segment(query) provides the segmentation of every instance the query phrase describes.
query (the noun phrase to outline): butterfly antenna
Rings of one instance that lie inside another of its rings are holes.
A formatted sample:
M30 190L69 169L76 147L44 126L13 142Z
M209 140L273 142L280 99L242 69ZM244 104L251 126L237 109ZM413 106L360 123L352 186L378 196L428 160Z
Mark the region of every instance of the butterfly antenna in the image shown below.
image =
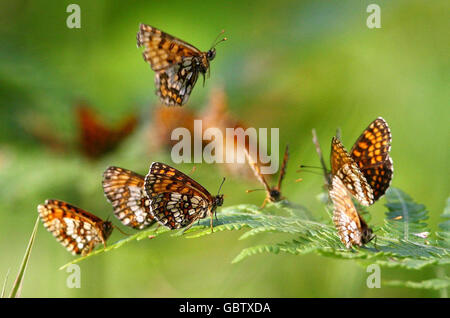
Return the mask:
M225 177L224 177L218 191L218 194L217 195L221 194L220 193L220 191L226 179Z
M221 31L216 37L212 43L211 48L211 49L217 46L218 44L227 40L227 37L225 37L222 39L218 41L218 39L225 31L226 30L221 30Z
M256 191L265 191L265 189L252 189L250 190L246 190L246 193L250 193Z

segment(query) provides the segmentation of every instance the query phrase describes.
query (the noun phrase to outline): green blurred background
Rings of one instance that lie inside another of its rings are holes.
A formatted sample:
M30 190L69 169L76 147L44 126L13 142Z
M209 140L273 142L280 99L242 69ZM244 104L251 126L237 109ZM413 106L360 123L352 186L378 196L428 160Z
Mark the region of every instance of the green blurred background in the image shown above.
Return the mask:
M303 204L323 218L326 213L316 197L321 190L322 177L303 173L303 182L295 183L299 163L319 165L311 138L311 129L316 128L327 159L329 155L329 143L337 128L342 128L342 141L349 148L369 122L381 115L389 123L393 135L392 152L395 169L393 184L427 206L430 215L429 224L435 230L449 192L449 34L449 1L347 1L75 1L81 6L81 29L66 28L66 6L74 1L2 1L0 5L0 282L10 267L12 277L16 274L37 214L35 207L49 197L65 200L105 218L111 215L111 208L104 197L100 178L107 165L118 165L145 174L151 161L171 162L168 152L149 153L146 129L157 100L154 94L153 74L136 47L135 37L140 22L150 24L206 50L219 31L224 28L229 40L219 46L205 87L198 83L186 107L199 110L205 105L211 88L218 83L224 84L233 115L254 127L280 127L281 148L289 142L291 155L283 193L292 201ZM169 236L136 242L80 263L82 274L81 289L66 288L67 273L57 268L74 258L40 225L22 292L23 297L371 297L435 297L439 293L398 288L367 289L365 269L354 262L330 259L317 256L259 255L233 265L229 263L244 247L273 239L270 234L239 241L240 232L216 233L200 239L173 238ZM54 135L67 140L74 140L78 134L73 109L74 99L88 100L103 118L114 124L131 111L138 111L141 118L139 129L114 152L95 162L89 161L76 152L62 155L50 151L27 133L26 126L35 116L44 117ZM257 181L243 181L229 176L222 190L226 195L225 206L243 203L262 204L263 193L246 194L245 189L257 187ZM214 193L224 173L214 165L197 165L195 178ZM418 280L434 277L433 270L411 272L383 269L381 278ZM381 29L368 29L366 8L372 2L381 6ZM384 199L370 209L373 225L382 225L384 209ZM124 237L116 230L110 243ZM178 165L181 170L188 171L191 166Z

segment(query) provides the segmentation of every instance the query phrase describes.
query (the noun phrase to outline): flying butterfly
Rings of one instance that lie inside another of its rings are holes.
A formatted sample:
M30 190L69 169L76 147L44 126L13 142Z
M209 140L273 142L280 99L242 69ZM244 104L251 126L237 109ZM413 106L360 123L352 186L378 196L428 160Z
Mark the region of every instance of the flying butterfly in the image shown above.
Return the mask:
M204 81L206 72L210 70L210 63L215 57L216 53L215 46L219 43L226 40L226 38L214 43L211 49L205 52L201 51L192 45L185 42L158 29L145 24L141 24L137 36L137 46L145 48L143 54L144 60L149 63L153 71L155 71L155 79L156 93L159 97L162 103L168 106L172 106L176 105L181 106L187 102L200 73L202 74Z
M163 163L157 162L153 162L150 167L149 172L146 176L144 185L146 193L150 200L150 210L154 218L161 224L171 229L188 228L196 221L206 217L208 214L211 218L211 231L213 231L213 215L215 215L217 207L223 205L223 195L212 196L204 187L183 173ZM219 189L223 186L224 179Z
M329 195L334 205L333 216L333 221L338 231L338 234L343 244L348 248L350 248L354 245L361 246L371 241L374 237L372 230L358 213L353 203L347 187L345 186L343 182L338 176L333 176L331 187L329 191Z
M140 230L148 227L156 222L153 217L150 211L150 201L145 192L144 185L144 176L138 174L133 171L113 166L110 166L104 171L102 184L105 196L112 205L114 210L114 215L125 225Z
M85 105L80 105L76 108L77 114L77 118L79 126L79 134L81 150L86 156L92 159L96 159L113 150L128 136L135 130L138 121L136 116L133 115L127 118L116 128L110 128L104 125L104 123L98 119L98 117L91 108Z
M281 184L286 172L287 162L289 158L289 153L288 146L286 146L282 164L279 175L277 185L272 187L270 187L268 183L265 179L262 173L261 174L260 166L257 161L253 159L247 151L245 152L248 160L249 164L258 180L262 183L266 192L266 197L261 207L263 209L268 202L276 202L285 198L281 194ZM247 190L247 193L252 192L257 190Z
M44 204L38 205L37 209L40 217L46 229L53 234L60 243L70 252L74 255L80 254L84 256L90 253L97 245L102 244L106 247L106 241L111 234L114 226L108 221L104 221L96 216L84 210L62 201L58 200L46 200Z

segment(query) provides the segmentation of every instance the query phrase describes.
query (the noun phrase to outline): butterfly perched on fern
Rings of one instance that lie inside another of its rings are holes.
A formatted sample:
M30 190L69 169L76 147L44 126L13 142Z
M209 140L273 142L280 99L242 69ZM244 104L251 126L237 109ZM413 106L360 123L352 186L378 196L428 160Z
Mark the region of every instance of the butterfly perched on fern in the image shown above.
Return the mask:
M97 245L102 244L106 247L106 242L112 232L114 226L108 221L104 221L91 213L63 201L57 200L46 200L44 204L39 205L37 209L40 217L46 229L53 234L60 243L70 252L74 255L88 255Z
M281 195L281 185L286 172L287 164L289 157L289 151L288 146L286 146L283 159L282 166L281 166L277 184L272 187L270 187L264 176L261 172L261 167L257 160L251 157L248 151L245 152L250 166L254 173L257 178L264 187L266 193L266 197L263 203L261 208L264 208L267 202L277 202L285 198ZM256 190L247 190L247 192L251 192Z
M144 185L144 176L138 174L130 170L114 166L110 166L104 171L102 184L105 196L112 205L114 210L114 215L125 225L140 230L148 227L152 225L156 222L153 217L150 211L150 201L145 192Z
M157 162L153 162L145 179L144 187L150 202L150 210L154 218L161 224L171 229L188 228L195 222L209 215L211 218L211 231L213 231L213 216L216 212L217 207L222 206L223 202L223 195L212 196L205 188L191 178L180 171L163 163Z
M115 128L107 127L98 117L91 108L84 104L80 104L76 109L79 128L79 140L81 151L88 157L92 159L96 159L112 151L127 137L134 131L137 126L138 121L136 115L131 115Z
M219 42L215 43L210 50L203 52L192 45L185 42L158 29L145 24L140 24L139 30L137 34L137 46L145 48L143 54L144 60L149 63L153 71L155 71L155 79L156 93L164 104L170 106L176 105L181 106L187 102L200 74L202 74L204 80L206 72L210 70L210 62L215 58L216 52L215 47ZM226 40L225 37L222 41Z
M372 204L384 194L389 186L393 175L393 163L389 154L391 147L391 133L385 120L379 116L368 126L354 144L350 153L346 150L338 138L334 137L332 141L331 154L331 182L329 190L329 194L334 204L333 219L342 242L348 248L354 245L362 246L370 241L374 236L371 230L359 214L351 199L351 194L363 205L367 206Z
M340 177L336 175L333 177L329 194L334 206L333 215L333 221L338 231L338 234L343 244L348 248L350 248L354 245L361 246L368 243L374 238L374 234L357 210L352 201L352 198L347 188L342 181Z

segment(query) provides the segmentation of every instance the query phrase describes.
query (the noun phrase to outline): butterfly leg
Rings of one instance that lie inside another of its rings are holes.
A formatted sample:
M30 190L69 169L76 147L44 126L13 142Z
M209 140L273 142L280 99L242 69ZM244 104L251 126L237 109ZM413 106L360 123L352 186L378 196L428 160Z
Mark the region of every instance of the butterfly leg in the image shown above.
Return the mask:
M268 201L269 203L269 199L267 198L266 197L261 207L262 210L266 205Z

